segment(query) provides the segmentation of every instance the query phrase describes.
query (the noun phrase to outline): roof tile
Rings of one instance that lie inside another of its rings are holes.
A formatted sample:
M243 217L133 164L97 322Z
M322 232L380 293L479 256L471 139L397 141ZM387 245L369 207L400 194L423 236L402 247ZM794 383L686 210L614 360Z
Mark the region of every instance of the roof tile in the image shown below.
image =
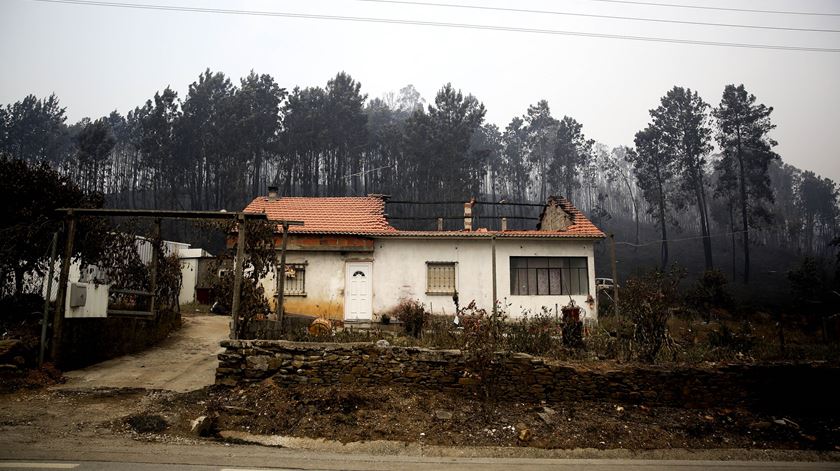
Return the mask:
M273 199L266 197L257 197L245 208L245 212L267 214L269 220L296 220L305 222L303 226L292 226L289 232L307 234L327 234L378 237L397 237L460 238L496 236L500 238L602 238L606 236L580 211L564 198L558 198L562 208L572 216L573 224L563 231L531 230L519 230L497 231L482 229L471 231L433 231L399 230L391 226L384 214L385 202L381 197L368 196L366 197L284 197Z

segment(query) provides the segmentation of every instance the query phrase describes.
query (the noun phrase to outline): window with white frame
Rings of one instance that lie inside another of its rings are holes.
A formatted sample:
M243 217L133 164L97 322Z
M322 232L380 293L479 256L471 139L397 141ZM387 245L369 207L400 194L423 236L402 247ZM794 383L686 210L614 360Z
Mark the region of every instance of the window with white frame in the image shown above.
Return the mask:
M284 295L291 296L306 296L305 285L306 263L287 263L285 266Z
M510 257L510 282L512 295L583 295L589 293L588 261L586 257Z
M432 295L451 295L455 293L456 289L456 262L427 262L427 288L426 293Z

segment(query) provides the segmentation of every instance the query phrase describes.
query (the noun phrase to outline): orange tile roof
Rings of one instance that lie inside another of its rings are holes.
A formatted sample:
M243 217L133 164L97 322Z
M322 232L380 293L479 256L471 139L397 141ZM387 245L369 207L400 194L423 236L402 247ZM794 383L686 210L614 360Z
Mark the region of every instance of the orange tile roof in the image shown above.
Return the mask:
M562 208L572 216L572 224L565 231L523 230L494 231L484 229L469 231L434 231L400 230L390 225L385 215L385 201L379 196L367 196L365 197L280 197L272 200L267 197L256 197L243 211L253 213L265 213L270 220L295 220L304 222L304 226L292 226L289 232L307 234L329 234L377 237L440 238L487 238L494 236L501 238L601 238L606 236L585 215L564 198L556 198Z
M378 197L280 197L272 200L267 197L257 197L243 210L246 212L267 214L269 220L289 220L304 221L304 226L291 226L290 233L366 235L372 233L383 233L394 232L398 230L390 225L384 215L384 200Z

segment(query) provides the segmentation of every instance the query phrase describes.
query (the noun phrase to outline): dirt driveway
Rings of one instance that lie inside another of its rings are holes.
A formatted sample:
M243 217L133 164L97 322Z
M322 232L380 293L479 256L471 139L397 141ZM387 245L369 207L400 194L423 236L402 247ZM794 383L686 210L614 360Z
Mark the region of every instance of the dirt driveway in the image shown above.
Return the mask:
M155 389L183 392L199 389L213 383L218 354L222 351L219 342L229 336L228 317L211 315L183 316L183 327L155 347L133 355L127 355L96 364L83 369L66 372L67 383L53 387L68 390L95 388L132 388Z

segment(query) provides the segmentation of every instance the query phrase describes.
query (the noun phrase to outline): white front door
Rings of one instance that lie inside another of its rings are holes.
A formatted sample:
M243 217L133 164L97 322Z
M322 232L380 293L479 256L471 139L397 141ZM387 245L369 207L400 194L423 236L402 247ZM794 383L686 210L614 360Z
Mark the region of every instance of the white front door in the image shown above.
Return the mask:
M345 296L345 320L372 320L372 262L347 262L346 267Z

